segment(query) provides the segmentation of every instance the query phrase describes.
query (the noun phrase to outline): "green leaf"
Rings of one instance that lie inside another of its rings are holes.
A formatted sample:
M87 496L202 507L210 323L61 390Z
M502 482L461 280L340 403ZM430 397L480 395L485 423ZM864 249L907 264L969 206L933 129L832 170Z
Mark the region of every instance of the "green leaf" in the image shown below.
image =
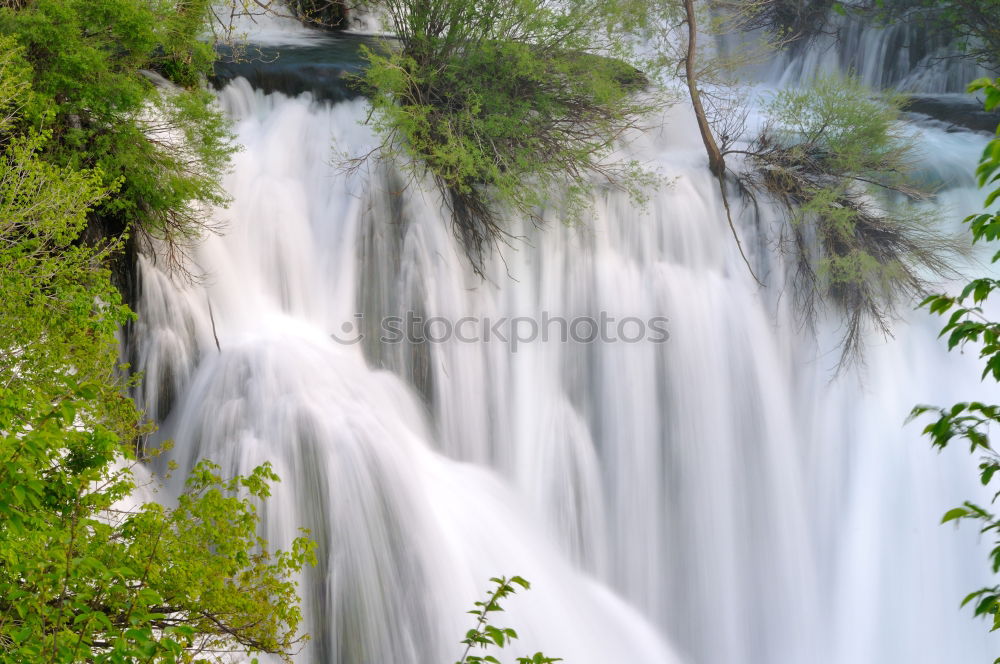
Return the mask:
M965 607L968 603L986 593L992 590L984 588L973 592L967 595L961 602L960 607Z
M941 521L942 524L969 516L970 512L966 508L957 507L959 508L954 508L946 512Z

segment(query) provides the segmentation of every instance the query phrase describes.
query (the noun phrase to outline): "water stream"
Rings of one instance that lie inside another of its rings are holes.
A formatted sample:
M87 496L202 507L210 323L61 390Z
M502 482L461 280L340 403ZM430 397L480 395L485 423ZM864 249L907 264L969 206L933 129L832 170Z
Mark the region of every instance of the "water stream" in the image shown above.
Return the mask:
M346 175L333 164L333 149L362 155L373 146L363 99L318 103L309 95L264 94L239 77L218 94L244 147L226 181L234 203L217 214L225 233L207 238L194 257L204 281L186 287L170 281L149 258L140 259L141 297L133 358L146 377L140 396L183 468L206 456L234 474L269 460L283 479L263 511L266 538L285 543L304 525L319 543L320 563L302 582L311 642L296 661L328 664L444 664L457 659L472 605L496 574L521 574L534 589L511 600L502 619L521 633L517 655L541 649L572 664L632 662L707 664L945 664L990 661L1000 644L957 608L962 595L986 581L985 548L971 529L952 532L937 525L941 514L974 491L974 461L958 449L938 456L904 419L912 405L985 396L973 356L947 352L935 336L939 323L922 312L907 313L891 340L872 336L864 369L834 378L839 327L835 312L823 312L814 330L802 322L784 285L784 263L771 243L774 211L741 211L738 230L767 287L757 287L738 255L688 107L666 109L661 127L635 139L628 151L654 164L670 184L653 192L645 210L595 184L593 208L579 225L567 226L555 207L542 231L511 218L518 239L489 264L485 280L473 274L453 238L435 190L380 166ZM959 218L981 201L970 176L984 136L919 127L928 173L945 184L937 199ZM435 343L379 342L381 320L441 317L428 331L437 339L447 324L469 317L465 337ZM517 317L549 324L550 339L520 343L485 337L489 322ZM602 319L614 318L612 341L561 340L561 320ZM665 318L669 337L628 342L656 317Z

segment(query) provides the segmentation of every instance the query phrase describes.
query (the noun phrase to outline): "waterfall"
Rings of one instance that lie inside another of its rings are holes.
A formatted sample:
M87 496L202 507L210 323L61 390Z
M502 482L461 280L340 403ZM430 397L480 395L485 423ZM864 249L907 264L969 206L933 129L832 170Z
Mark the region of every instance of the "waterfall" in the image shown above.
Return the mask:
M157 440L170 438L181 469L206 456L236 474L269 460L283 479L262 509L264 536L277 547L306 526L319 544L319 565L304 575L302 588L311 642L296 661L327 664L400 663L443 664L457 660L473 602L483 597L491 575L521 574L533 582L533 590L510 599L500 622L518 629L517 655L540 650L574 664L620 662L768 664L930 664L988 661L1000 644L957 607L962 595L987 581L984 545L969 528L953 533L937 525L943 511L974 495L975 460L959 449L937 455L904 418L916 403L946 404L997 390L980 383L972 354L948 353L935 334L940 323L923 312L907 313L891 340L872 335L865 369L833 378L839 325L835 312L823 312L813 329L800 320L784 287L784 263L768 241L774 210L740 211L737 228L767 287L757 287L736 250L689 108L666 109L661 128L636 138L628 150L655 165L665 181L643 209L595 184L593 209L577 225L565 225L557 207L544 211L545 228L511 218L514 241L476 277L464 260L434 189L384 165L346 174L334 164L334 150L359 156L373 147L362 99L331 104L261 92L239 77L218 94L243 146L225 183L234 203L216 214L225 232L206 239L192 262L205 276L194 285L172 282L149 257L140 259L141 294L133 362L146 376L137 398L162 424ZM980 204L970 173L985 138L919 127L928 176L945 184L937 199L957 219ZM394 316L448 324L467 317L470 340L380 342L382 322ZM515 319L550 323L550 340L485 339L493 323ZM618 323L609 341L562 340L562 321L603 319ZM652 319L664 319L668 337L627 342Z
M890 88L912 93L962 93L971 80L990 74L980 65L960 57L948 37L915 22L898 20L884 27L858 16L840 16L835 14L828 17L824 31L803 44L797 45L775 60L770 77L786 85L809 81L817 76L841 72L853 72L868 86L879 89Z

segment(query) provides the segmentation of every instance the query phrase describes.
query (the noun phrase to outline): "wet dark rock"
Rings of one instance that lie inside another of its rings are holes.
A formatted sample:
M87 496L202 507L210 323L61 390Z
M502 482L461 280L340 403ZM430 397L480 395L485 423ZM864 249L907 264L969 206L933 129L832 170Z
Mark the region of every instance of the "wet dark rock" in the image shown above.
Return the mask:
M219 57L215 65L214 84L219 89L237 77L245 77L254 88L267 93L278 92L291 96L309 92L318 101L337 102L359 97L361 93L351 79L363 71L365 64L361 54L362 44L376 50L385 39L344 33L330 34L319 33L309 44L272 46L251 44L236 50L227 46L218 47Z
M938 95L916 95L911 97L904 106L904 110L930 117L953 127L993 133L1000 124L1000 112L987 112L983 110L982 101L970 95L946 94Z

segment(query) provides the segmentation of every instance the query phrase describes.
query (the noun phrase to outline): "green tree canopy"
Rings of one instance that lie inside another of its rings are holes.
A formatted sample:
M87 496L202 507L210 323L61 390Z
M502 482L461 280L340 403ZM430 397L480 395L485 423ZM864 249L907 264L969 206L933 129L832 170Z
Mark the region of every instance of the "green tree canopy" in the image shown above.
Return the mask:
M106 233L120 234L128 230L141 237L165 238L168 258L177 267L184 251L205 229L202 205L222 203L227 199L218 182L232 151L228 125L201 84L214 58L212 44L202 38L209 27L210 0L32 0L0 3L0 32L21 47L33 92L17 118L18 129L48 127L48 140L38 146L41 157L54 164L75 169L93 169L105 187L115 187L115 194L97 201L91 216L100 218ZM146 72L161 74L175 86L169 91L157 87Z
M20 39L0 34L0 662L170 662L223 661L224 653L275 653L287 659L301 639L295 577L311 556L311 543L300 537L285 551L273 551L257 535L256 503L267 497L269 483L278 480L266 465L247 476L224 481L207 461L196 467L175 507L135 503L135 441L150 429L126 392L130 380L119 362L118 330L132 318L105 265L110 254L120 249L121 238L93 245L80 240L94 210L126 209L143 175L125 174L125 162L115 162L127 134L167 161L182 158L167 145L151 147L135 114L152 93L135 68L140 60L103 69L123 54L110 47L67 54L40 48L46 30L85 30L73 8L94 21L86 30L99 34L109 18L93 12L144 8L149 3L95 2L83 13L84 3L38 1L26 9L0 9L0 22ZM126 24L111 22L106 39L137 39ZM137 11L137 32L153 30ZM88 87L88 81L111 96L103 99ZM168 191L160 204L165 205L180 191ZM77 62L76 77L68 77L69 62ZM151 178L159 162L142 167ZM70 119L75 112L81 120L78 129Z

